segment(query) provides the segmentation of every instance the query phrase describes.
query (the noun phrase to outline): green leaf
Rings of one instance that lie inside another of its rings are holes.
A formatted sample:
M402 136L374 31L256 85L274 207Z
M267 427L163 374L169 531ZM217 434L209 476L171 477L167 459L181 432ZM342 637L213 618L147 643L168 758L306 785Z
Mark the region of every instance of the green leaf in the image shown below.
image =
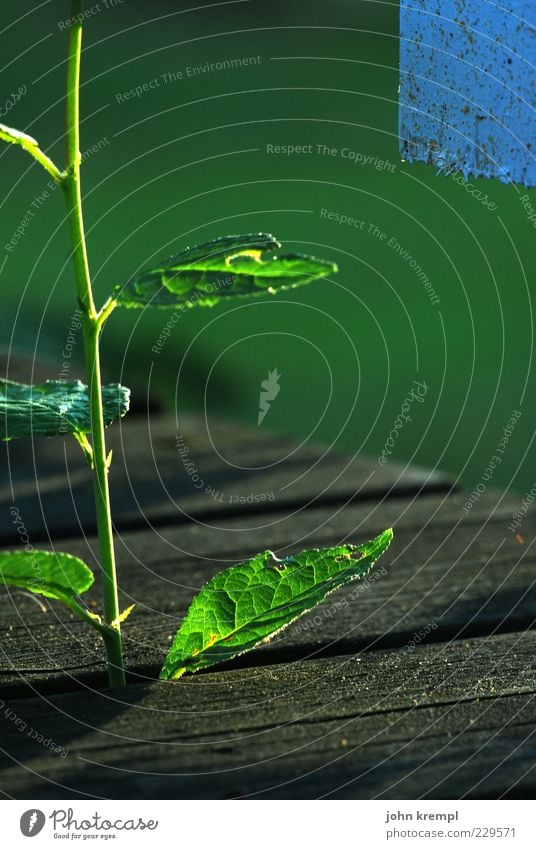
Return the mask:
M1 438L5 441L30 435L38 435L53 436L63 434L90 432L90 420L89 403L87 387L79 381L47 381L39 385L33 386L0 379L0 420L3 424ZM118 384L111 384L102 388L105 426L107 426L127 412L129 406L130 390Z
M123 623L133 611L136 605L134 602L133 604L129 606L119 614L115 620L111 623L113 628L119 624Z
M195 306L211 306L228 297L245 297L291 289L336 272L337 268L334 263L310 256L298 254L274 255L269 253L281 247L276 239L268 234L250 234L246 235L222 237L208 243L190 248L127 281L123 286L116 287L113 297L120 306L135 307L185 308Z
M19 587L36 594L63 601L69 604L76 597L90 588L94 580L94 574L83 561L69 554L43 551L32 549L28 551L16 551L0 552L0 584Z
M343 545L332 548L310 550L280 560L270 551L266 551L249 560L221 572L205 585L194 599L168 653L160 677L166 680L176 679L186 672L192 672L228 660L253 648L261 641L265 641L325 598L327 594L348 582L364 576L389 546L393 535L392 529L388 529L374 539L362 545Z

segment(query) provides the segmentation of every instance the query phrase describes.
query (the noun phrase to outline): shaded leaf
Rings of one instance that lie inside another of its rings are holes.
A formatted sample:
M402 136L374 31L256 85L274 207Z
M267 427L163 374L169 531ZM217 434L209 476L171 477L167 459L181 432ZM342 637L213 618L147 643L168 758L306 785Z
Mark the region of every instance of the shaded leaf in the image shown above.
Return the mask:
M238 236L226 236L199 246L192 247L130 279L125 285L116 287L113 297L119 305L127 307L140 307L151 306L164 308L202 306L211 306L228 297L245 297L291 289L336 272L337 268L334 263L313 257L299 254L277 255L270 253L281 246L270 234L249 234Z
M90 588L94 580L94 574L83 561L69 554L43 551L32 549L28 551L16 551L0 552L0 584L19 587L30 592L69 603L73 599Z
M51 436L70 433L82 433L90 431L90 420L89 403L87 387L79 381L47 381L39 385L33 386L0 379L0 421L2 425L1 439L8 440L36 434ZM107 426L127 412L129 406L130 390L118 384L111 384L102 388L105 426Z
M205 585L194 599L169 651L160 677L167 680L176 679L186 672L192 672L230 659L251 649L261 641L265 641L325 598L327 594L348 582L364 576L388 547L392 539L392 530L388 529L373 540L361 545L342 545L337 547L304 551L297 555L279 560L271 551L266 551L249 560L221 572Z

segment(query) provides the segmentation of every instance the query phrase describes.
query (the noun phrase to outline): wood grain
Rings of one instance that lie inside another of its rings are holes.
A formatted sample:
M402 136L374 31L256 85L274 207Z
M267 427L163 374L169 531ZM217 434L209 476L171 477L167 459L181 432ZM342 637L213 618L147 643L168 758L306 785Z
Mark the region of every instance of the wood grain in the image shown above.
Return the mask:
M414 494L425 488L429 491L445 491L451 488L452 480L445 474L407 466L394 462L381 466L372 458L342 454L333 450L307 444L300 447L294 441L224 422L211 422L209 431L203 420L186 418L177 423L172 419L155 417L151 422L138 418L117 424L107 431L108 446L114 452L110 480L114 521L119 529L142 528L214 518L304 508L311 504L338 504L350 501ZM77 536L96 532L90 473L75 440L37 438L4 444L5 459L0 487L0 538L5 545L16 545L17 541L8 515L13 505L19 510L28 531L34 540Z
M122 691L86 691L53 696L46 707L41 699L13 700L0 711L5 754L0 766L2 786L11 796L29 798L227 798L231 797L298 798L453 798L526 792L536 789L534 779L536 696L534 681L535 634L512 634L422 647L412 652L404 649L368 652L360 657L336 657L193 676L175 684L159 683L134 685ZM31 728L65 752L65 757L28 736ZM27 726L19 731L14 716Z
M224 496L196 491L176 448L177 425L156 418L151 426L139 419L110 431L115 453L116 534L122 605L136 602L136 611L123 627L130 686L120 692L107 689L101 640L54 602L42 606L36 598L12 589L0 591L0 730L4 755L0 765L0 794L17 798L441 798L519 796L534 792L535 652L535 522L529 513L517 538L508 528L520 500L489 489L469 511L445 475L359 458L349 458L252 431L219 423L208 434L195 419L182 423L180 430L204 482ZM261 648L226 665L169 685L155 680L170 641L197 589L217 571L268 547L280 555L345 541L362 542L392 525L395 541L367 581L348 585ZM0 533L5 547L20 545L10 512L14 507L27 529L31 546L68 551L85 559L97 575L87 601L97 609L100 604L100 578L88 473L74 446L66 447L62 465L57 463L57 442L43 441L8 446L11 469L0 492L3 521ZM274 500L229 500L272 491Z
M393 524L395 540L368 580L344 587L279 635L272 642L233 662L248 667L323 655L348 654L407 644L426 627L429 642L533 628L536 610L535 555L532 545L534 522L527 520L525 545L521 545L506 528L512 505L504 505L490 518L496 496L490 494L467 516L461 498L431 495L409 500L399 499L374 507L357 503L335 513L324 508L310 509L297 518L274 514L275 524L261 535L280 554L310 546L332 545L346 539L361 541ZM177 629L195 592L218 570L259 550L258 518L244 517L225 521L209 532L196 525L164 528L159 537L153 532L129 532L122 535L118 553L122 606L136 602L137 609L124 626L126 659L132 676L155 678L170 640ZM104 660L100 639L53 601L44 612L32 596L5 590L0 599L0 612L7 627L0 660L0 684L6 692L18 693L29 684L40 692L77 688L80 681L94 684L102 680ZM91 562L97 541L92 540L57 545ZM87 596L97 607L100 603L99 572L95 587Z

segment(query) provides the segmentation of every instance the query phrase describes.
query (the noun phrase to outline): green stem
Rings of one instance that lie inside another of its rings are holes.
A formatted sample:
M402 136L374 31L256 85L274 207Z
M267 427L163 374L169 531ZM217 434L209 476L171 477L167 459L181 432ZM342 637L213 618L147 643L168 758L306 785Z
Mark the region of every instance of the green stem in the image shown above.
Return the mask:
M53 177L57 184L61 184L64 176L53 162L38 146L30 145L23 141L21 144L22 148L28 152L39 164L43 166L48 173Z
M30 136L16 129L0 123L0 140L9 143L21 146L23 150L29 153L54 179L60 185L64 178L64 173L60 171L54 163L39 147L38 143Z
M107 651L109 686L124 686L125 679L119 618L118 594L108 480L107 455L104 429L101 384L99 340L103 323L95 308L90 277L82 212L80 181L79 120L79 83L82 34L81 18L83 0L72 0L71 16L76 22L71 26L67 70L67 167L62 184L66 198L79 304L83 312L83 335L90 404L91 431L93 454L93 483L103 584L104 606L104 624L109 627L102 633Z
M80 604L74 599L68 596L60 596L58 593L58 596L75 615L100 633L104 639L105 633L108 629L108 626L103 623L100 619L101 618L94 615Z

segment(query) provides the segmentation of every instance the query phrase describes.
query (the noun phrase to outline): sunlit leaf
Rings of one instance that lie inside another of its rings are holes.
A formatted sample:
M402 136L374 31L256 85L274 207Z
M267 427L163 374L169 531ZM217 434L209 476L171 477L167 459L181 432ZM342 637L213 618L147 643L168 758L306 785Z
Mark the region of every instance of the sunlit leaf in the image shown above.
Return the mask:
M280 560L270 551L262 552L253 558L219 573L205 585L194 599L169 651L160 677L167 680L176 679L186 672L192 672L228 660L253 648L261 641L265 641L325 598L329 593L348 582L366 575L391 542L393 534L390 528L373 540L361 545L343 545L330 548L308 550Z
M281 246L270 234L249 234L223 237L202 245L190 248L129 280L125 285L116 287L113 297L119 305L127 307L140 307L185 308L195 306L212 306L228 297L247 297L291 289L336 272L337 268L334 263L307 255L295 254L279 255L272 253Z
M112 625L115 626L124 622L132 612L136 605L134 602L133 604L124 609L113 622Z
M16 551L0 552L0 584L15 586L46 597L64 601L68 601L88 590L94 582L93 573L83 561L69 554L44 551L32 549L28 551Z

